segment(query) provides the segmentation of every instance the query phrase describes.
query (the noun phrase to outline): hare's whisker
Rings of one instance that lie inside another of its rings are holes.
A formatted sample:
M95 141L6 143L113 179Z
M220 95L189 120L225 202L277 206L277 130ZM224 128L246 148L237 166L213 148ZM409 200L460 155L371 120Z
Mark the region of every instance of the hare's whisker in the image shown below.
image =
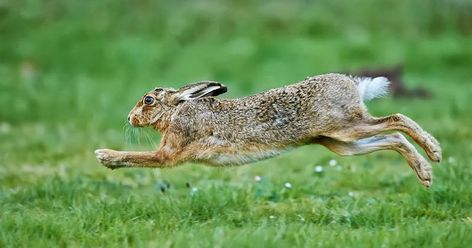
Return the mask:
M153 146L153 148L156 148L156 144L152 138L151 134L149 133L150 131L150 129L145 129L147 130L144 130L145 137L149 145Z

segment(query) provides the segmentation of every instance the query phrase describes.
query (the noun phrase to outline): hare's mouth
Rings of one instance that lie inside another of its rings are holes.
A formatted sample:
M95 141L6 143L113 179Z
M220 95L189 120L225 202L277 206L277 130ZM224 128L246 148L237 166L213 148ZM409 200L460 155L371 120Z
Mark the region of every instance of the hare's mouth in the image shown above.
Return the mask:
M131 126L136 127L143 127L146 125L141 124L137 118L128 118L128 121Z

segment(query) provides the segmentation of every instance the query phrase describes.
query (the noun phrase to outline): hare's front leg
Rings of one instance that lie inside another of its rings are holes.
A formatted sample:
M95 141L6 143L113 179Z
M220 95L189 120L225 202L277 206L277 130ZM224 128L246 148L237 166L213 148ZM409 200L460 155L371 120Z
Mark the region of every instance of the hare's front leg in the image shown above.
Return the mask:
M111 169L114 169L126 167L155 167L159 168L171 166L178 162L175 155L163 151L145 152L121 151L117 151L109 149L96 149L95 152L96 158L105 166Z

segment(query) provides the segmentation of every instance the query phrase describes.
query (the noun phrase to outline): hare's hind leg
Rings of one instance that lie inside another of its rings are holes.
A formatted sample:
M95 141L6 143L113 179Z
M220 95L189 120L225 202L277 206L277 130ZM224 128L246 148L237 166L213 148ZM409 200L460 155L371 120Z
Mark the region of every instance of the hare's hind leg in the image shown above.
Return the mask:
M423 148L428 156L432 161L439 162L441 161L441 148L438 141L431 135L425 131L415 122L406 116L401 114L394 114L385 117L375 118L370 116L365 118L351 127L334 133L334 134L328 136L341 140L356 140L360 138L364 138L379 134L380 133L386 131L399 131L403 132L409 136L418 144Z
M389 131L394 130L401 131L408 135L418 144L423 148L428 156L431 160L436 162L440 162L442 157L440 144L434 137L425 131L415 122L406 116L402 114L394 114L389 116L378 118L372 118L368 121L373 127L377 127L381 129Z
M345 142L327 137L323 137L316 140L316 143L320 144L326 147L330 150L340 155L360 155L382 150L393 150L398 152L407 160L409 165L414 171L422 184L427 187L431 186L432 182L432 169L430 165L417 151L411 143L409 143L405 137L399 133L393 133L395 134L383 135L379 135L350 142Z

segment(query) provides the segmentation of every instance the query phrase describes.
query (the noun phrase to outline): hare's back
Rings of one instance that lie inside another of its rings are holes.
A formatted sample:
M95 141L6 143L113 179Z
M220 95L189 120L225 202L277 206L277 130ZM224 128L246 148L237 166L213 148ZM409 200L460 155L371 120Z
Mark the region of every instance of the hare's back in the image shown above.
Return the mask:
M351 77L341 74L324 74L318 76L308 77L304 80L299 82L282 87L263 92L258 94L240 99L238 102L241 108L256 109L261 111L278 115L292 115L295 117L299 114L303 116L311 113L315 113L327 111L331 108L336 108L344 106L358 105L361 101L357 88L357 84Z
M360 102L355 83L348 77L340 74L327 74L314 77L310 77L300 82L283 87L274 89L251 96L238 99L219 101L219 108L215 108L212 123L215 127L224 126L220 131L226 133L232 130L228 136L257 143L285 142L292 143L298 143L310 136L317 130L323 131L326 127L331 127L337 122L339 117L346 116L350 110L347 106L354 105L358 106Z

